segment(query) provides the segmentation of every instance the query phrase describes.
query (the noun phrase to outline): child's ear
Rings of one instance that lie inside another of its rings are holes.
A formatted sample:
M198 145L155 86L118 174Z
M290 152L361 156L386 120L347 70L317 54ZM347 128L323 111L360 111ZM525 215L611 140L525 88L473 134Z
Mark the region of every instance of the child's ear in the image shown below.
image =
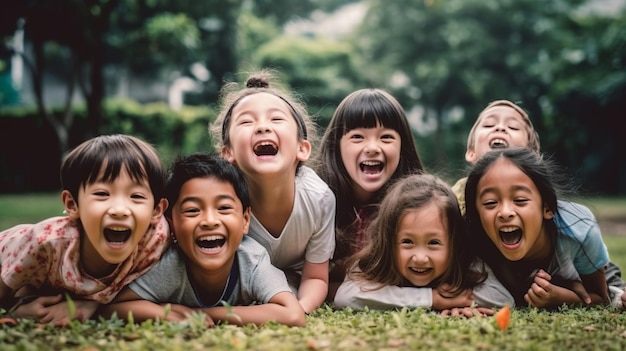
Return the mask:
M229 147L227 146L223 146L220 153L222 157L223 158L225 159L229 162L233 164L235 164L235 161L231 151Z
M160 199L156 207L154 208L152 217L151 222L152 225L155 226L159 223L160 220L168 206L168 200L164 198L163 198L161 199Z
M243 234L246 235L248 234L250 221L251 217L250 207L248 207L244 212L243 217L244 223Z
M65 213L73 220L77 220L79 219L79 215L78 206L76 201L71 194L69 190L63 190L61 194L62 200L64 207L64 213Z
M307 140L300 140L299 143L297 155L297 160L301 162L303 162L308 160L311 153L311 145L309 141Z
M544 205L543 214L543 218L548 220L553 218L554 217L554 213L552 210L551 211L547 205Z
M466 161L470 163L474 163L476 160L477 159L475 151L472 149L467 149L465 156Z

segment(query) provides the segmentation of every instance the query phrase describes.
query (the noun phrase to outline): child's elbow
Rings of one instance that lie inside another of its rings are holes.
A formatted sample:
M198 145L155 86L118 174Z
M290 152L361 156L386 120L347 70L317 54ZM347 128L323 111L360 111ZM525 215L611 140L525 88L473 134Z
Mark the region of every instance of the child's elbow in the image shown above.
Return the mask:
M292 327L304 327L306 324L306 317L304 311L296 311L298 312L293 312L289 313L288 319L285 324Z

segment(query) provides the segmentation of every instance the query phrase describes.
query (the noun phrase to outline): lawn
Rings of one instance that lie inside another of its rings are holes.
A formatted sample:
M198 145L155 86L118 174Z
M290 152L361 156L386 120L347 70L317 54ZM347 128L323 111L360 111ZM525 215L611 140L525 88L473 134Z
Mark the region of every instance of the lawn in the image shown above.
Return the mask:
M238 327L223 325L208 330L196 319L176 324L157 321L128 325L116 319L73 323L62 329L23 320L17 325L0 324L0 350L90 350L242 350L246 349L263 350L390 350L394 349L429 350L622 350L626 350L626 313L610 307L566 308L551 312L525 308L513 310L509 329L503 330L498 328L493 317L463 318L444 317L422 309L386 311L354 311L349 309L337 311L326 305L307 316L307 327L291 328L272 323L261 327ZM0 230L21 223L32 223L47 217L61 214L60 196L56 194L0 195ZM586 204L594 210L601 224L605 217L614 220L626 215L626 199L605 199L591 199ZM603 232L613 262L626 268L626 232Z

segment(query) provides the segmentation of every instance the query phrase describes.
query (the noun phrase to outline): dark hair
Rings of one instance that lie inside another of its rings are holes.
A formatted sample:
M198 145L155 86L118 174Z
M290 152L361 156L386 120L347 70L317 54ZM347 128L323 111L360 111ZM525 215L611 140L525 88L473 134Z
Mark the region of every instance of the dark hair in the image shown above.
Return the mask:
M400 161L396 170L388 182L378 193L376 197L376 203L381 200L388 186L402 176L422 173L424 169L419 156L404 109L392 95L382 89L362 89L353 92L343 99L335 111L323 137L315 166L318 174L329 186L336 196L337 202L336 224L337 232L337 247L336 254L344 255L348 250L350 238L353 234L348 228L356 221L356 213L354 208L357 204L351 189L352 181L343 163L340 150L340 141L343 136L350 131L357 128L374 128L380 125L394 130L400 135L401 141Z
M265 69L249 75L242 89L237 82L230 82L224 85L221 91L221 110L218 116L215 120L209 127L209 132L213 140L215 150L219 151L224 146L228 146L230 142L228 132L230 127L232 111L239 103L245 97L259 93L269 93L283 100L290 109L298 127L298 136L300 140L309 140L312 144L317 137L316 127L311 118L307 113L303 103L283 89L275 80L274 76L270 70Z
M531 179L539 191L543 204L556 215L559 209L558 201L560 197L570 193L568 189L571 184L554 161L542 157L538 157L536 152L529 148L510 148L502 150L495 150L487 152L473 165L467 179L465 188L466 210L466 218L472 238L471 242L473 250L480 257L492 268L497 276L514 296L517 302L523 303L523 296L527 287L518 288L506 283L507 279L502 275L513 263L505 258L489 238L483 228L477 206L477 185L480 180L498 160L503 159L509 160ZM544 219L544 226L551 242L556 243L557 228L553 219ZM508 270L516 270L519 268L513 267Z
M409 211L422 208L431 203L437 204L447 227L449 243L448 254L450 261L450 265L444 274L438 279L431 283L431 287L436 287L443 283L451 285L447 292L453 295L458 295L462 290L473 287L486 279L486 273L474 264L476 259L466 247L468 238L465 222L460 212L457 199L449 185L436 176L427 174L407 176L397 181L390 189L382 201L378 212L368 228L369 242L362 250L349 257L346 263L347 274L357 279L363 279L380 284L380 287L387 285L402 285L404 279L395 266L397 226L402 217Z
M165 171L162 163L156 151L150 144L133 136L117 134L115 135L103 135L87 140L70 151L62 163L60 173L62 188L69 191L74 199L78 203L78 194L79 188L98 181L113 182L120 174L123 167L134 181L147 180L155 200L155 207L164 196L165 178Z
M235 166L226 160L216 154L203 152L199 152L186 156L178 156L172 164L170 168L165 191L169 205L165 213L168 218L171 218L171 214L172 208L179 196L183 184L191 179L198 178L206 178L213 177L231 183L237 196L240 200L244 211L250 207L250 200L247 180L242 172Z

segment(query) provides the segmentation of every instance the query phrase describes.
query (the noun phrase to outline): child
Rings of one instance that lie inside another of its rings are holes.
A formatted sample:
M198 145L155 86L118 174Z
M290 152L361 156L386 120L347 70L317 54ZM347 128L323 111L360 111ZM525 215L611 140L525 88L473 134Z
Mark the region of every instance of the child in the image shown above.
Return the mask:
M459 211L457 199L447 183L433 175L409 175L395 183L381 202L379 211L368 228L371 240L365 247L347 260L346 264L350 266L346 279L337 290L335 305L340 308L347 307L358 308L387 309L405 306L412 307L431 307L430 294L423 294L424 289L414 289L418 287L442 288L448 298L454 298L484 282L487 277L480 264L467 248L468 236L464 221ZM464 302L456 307L466 307ZM483 309L488 315L492 310Z
M483 155L490 150L495 149L502 149L510 147L527 147L534 151L539 157L540 149L539 137L528 115L523 109L513 102L506 100L497 100L490 103L483 109L472 127L468 136L465 158L469 163L474 163ZM453 189L459 200L460 209L463 214L465 213L465 206L464 189L467 178L462 178L457 181Z
M487 152L493 149L501 149L511 147L527 147L534 151L536 155L540 158L540 142L539 137L526 111L516 104L507 100L497 100L488 104L479 115L468 136L467 144L466 159L469 163L474 163ZM611 300L616 303L616 298L623 290L626 285L621 278L621 270L610 261L605 268L605 277L612 295ZM461 178L453 187L460 204L461 212L465 214L465 184L468 178ZM581 298L587 303L591 302L585 291L581 291ZM558 218L561 214L557 213L554 215Z
M403 108L395 98L382 89L360 89L348 95L338 106L323 137L317 161L317 172L335 193L337 201L337 210L335 223L336 237L336 249L331 263L330 286L327 300L332 301L336 289L344 278L345 268L343 262L346 257L360 250L366 243L365 228L388 186L400 177L410 174L418 174L423 172L423 167L417 152L409 124Z
M173 164L166 188L167 199L172 206L167 209L166 216L171 222L175 243L152 269L125 288L108 309L108 315L115 311L125 317L130 310L136 322L159 317L174 321L186 319L189 313L195 309L207 312L209 325L214 321L223 321L237 325L258 324L274 321L292 326L303 326L305 322L304 312L290 289L283 272L271 264L267 251L258 243L245 235L248 231L250 219L250 201L246 179L238 169L225 160L208 154L197 153L186 157L179 157ZM169 314L165 313L167 303L174 304Z
M236 91L237 84L232 83L224 87L223 109L211 128L214 140L218 141L217 150L221 150L222 156L240 168L248 179L251 199L251 219L249 235L260 243L268 250L273 264L284 271L293 290L306 313L310 313L323 303L328 291L328 263L333 254L335 243L334 237L335 197L327 184L322 181L312 169L301 164L308 160L311 150L310 140L315 136L314 126L303 107L286 93L270 85L271 75L269 71L262 71L249 77L243 90Z
M148 144L134 137L125 135L103 135L84 142L67 155L61 167L62 199L67 216L50 218L33 225L25 224L16 226L0 233L0 301L16 318L28 318L43 323L63 325L73 318L85 320L90 318L100 303L109 303L125 285L142 274L155 264L168 245L169 227L162 215L167 205L164 195L165 172L156 151ZM68 315L68 307L63 300L63 294L69 295L76 305L76 316ZM23 296L29 292L37 295Z
M591 300L584 303L608 303L608 292L603 268L608 262L608 253L593 215L589 209L579 204L558 200L558 173L552 162L537 157L536 152L527 148L510 148L488 152L477 161L468 177L465 192L467 211L466 215L477 253L494 271L497 278L513 295L516 305L528 305L538 307L551 308L566 304L581 304L581 299L575 289L579 277Z

